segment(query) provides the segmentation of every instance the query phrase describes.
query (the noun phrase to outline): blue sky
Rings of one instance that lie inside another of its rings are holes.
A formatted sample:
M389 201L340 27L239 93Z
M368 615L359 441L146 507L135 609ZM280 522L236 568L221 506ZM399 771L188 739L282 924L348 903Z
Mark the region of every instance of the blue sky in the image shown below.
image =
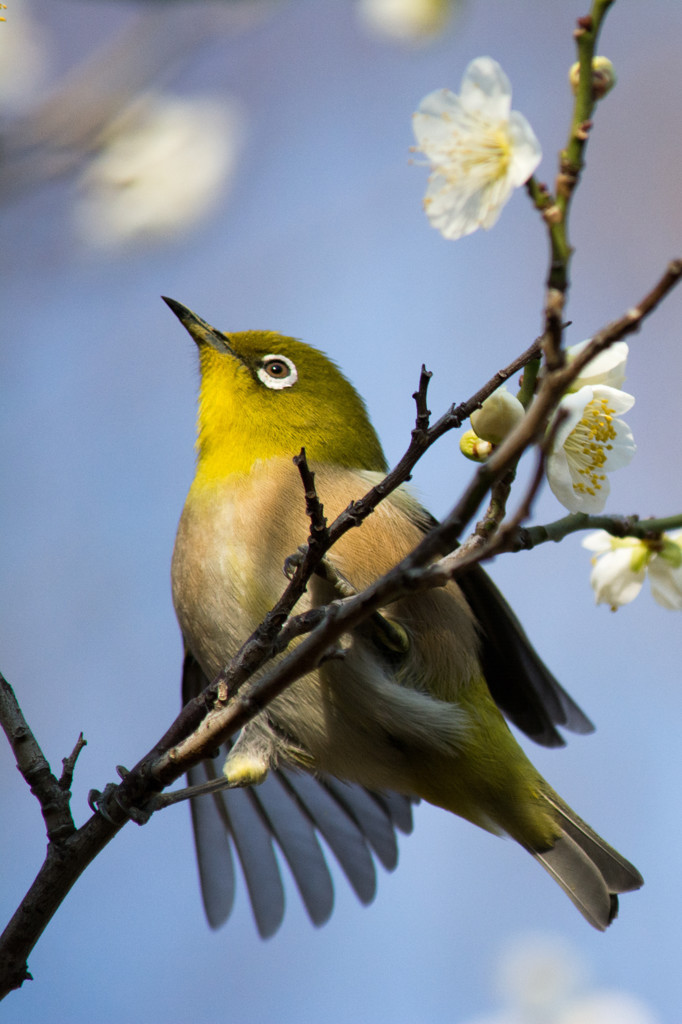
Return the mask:
M420 364L434 372L429 404L435 415L470 393L538 334L547 254L542 225L521 190L492 231L449 244L430 228L420 208L427 169L409 164L410 116L424 94L442 85L457 89L467 62L485 53L499 60L514 85L513 105L527 116L544 147L538 176L551 182L568 124L572 26L584 5L540 0L470 0L452 31L428 48L407 50L373 40L360 32L350 2L302 0L279 7L254 30L196 47L167 87L183 95L230 95L243 104L246 140L232 187L207 220L169 244L140 243L115 252L92 251L76 238L71 217L77 187L69 177L18 196L0 212L0 283L4 327L0 358L0 663L55 769L83 730L88 741L74 781L74 815L85 821L87 791L114 778L116 764L132 764L159 736L178 710L181 646L170 599L169 566L175 529L192 473L197 368L195 348L158 296L171 295L223 330L272 329L301 337L335 357L366 399L390 461L408 445ZM92 865L53 920L29 962L36 980L6 1003L7 1020L28 1023L56 1019L121 1023L224 1020L462 1024L499 1006L492 979L501 951L529 932L549 934L575 946L598 985L631 992L645 1002L659 1024L679 1020L680 991L679 617L656 606L647 593L614 615L592 603L588 553L571 537L561 545L500 559L490 568L546 660L598 727L593 737L572 737L564 751L529 750L536 764L576 810L641 869L647 886L621 902L621 916L605 936L592 931L525 853L429 806L417 809L415 834L401 839L398 870L380 877L376 902L361 909L337 872L335 916L321 931L310 926L290 886L283 930L266 944L258 939L243 890L227 927L213 934L202 916L187 807L172 808L141 829L130 825ZM638 301L681 248L679 57L682 11L674 0L648 5L619 0L609 16L600 47L617 65L619 86L599 108L571 229L576 252L569 309L571 342L579 341ZM632 466L612 477L611 511L663 516L681 509L680 294L675 294L632 341L627 387L638 400L628 417L640 449ZM0 743L1 918L9 917L40 865L45 843L38 809ZM138 15L128 4L35 1L31 9L51 35L53 76ZM448 511L471 472L451 436L427 456L413 478L420 495L436 515ZM553 520L563 512L548 490L536 502L535 522Z

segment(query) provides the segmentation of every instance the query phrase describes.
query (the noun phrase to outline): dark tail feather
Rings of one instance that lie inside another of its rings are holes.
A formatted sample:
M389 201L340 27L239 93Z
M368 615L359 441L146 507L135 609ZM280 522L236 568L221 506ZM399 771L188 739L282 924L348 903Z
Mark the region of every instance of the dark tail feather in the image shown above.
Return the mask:
M542 852L530 851L562 888L589 923L599 930L605 930L618 914L618 894L639 889L644 883L638 870L610 846L557 797L545 795L554 812L562 833L551 849Z

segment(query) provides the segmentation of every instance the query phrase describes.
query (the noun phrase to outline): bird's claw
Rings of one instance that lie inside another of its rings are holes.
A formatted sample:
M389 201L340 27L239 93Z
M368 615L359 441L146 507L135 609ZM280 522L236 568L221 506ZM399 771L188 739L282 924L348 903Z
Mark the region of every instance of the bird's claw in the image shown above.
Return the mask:
M307 545L304 544L299 546L299 547L295 553L287 557L284 563L283 570L287 579L291 580L300 566L307 551Z
M96 789L91 789L88 794L88 803L93 813L98 813L113 825L115 823L108 809L110 802L114 797L115 793L118 788L117 784L109 783L105 786L104 792Z
M113 800L119 809L131 820L139 825L146 824L156 809L155 797L150 798L143 806L132 806L126 800L122 799L119 785L112 783L108 783L103 791L91 789L88 795L88 803L93 813L98 813L110 823L115 825L120 823L112 816L111 809ZM122 780L130 773L124 766L117 766L116 771Z

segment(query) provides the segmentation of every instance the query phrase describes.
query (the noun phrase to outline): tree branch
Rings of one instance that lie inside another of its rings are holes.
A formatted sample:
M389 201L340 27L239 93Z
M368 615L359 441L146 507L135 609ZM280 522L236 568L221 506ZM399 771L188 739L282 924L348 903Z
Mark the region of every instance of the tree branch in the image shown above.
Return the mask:
M71 774L67 769L67 762L74 763L84 742L81 738L70 758L65 760L62 780L57 780L50 770L50 766L22 713L11 685L0 673L0 723L13 751L19 770L31 791L39 801L49 841L58 843L76 831L69 807Z
M670 530L682 528L682 514L666 517L641 519L635 514L630 516L616 515L589 515L585 513L573 513L551 523L518 529L509 551L530 550L548 541L559 542L572 533L587 530L604 530L617 538L632 537L645 540L651 540L659 537Z
M489 557L496 549L494 543L476 535L446 559L489 491L514 469L525 449L543 439L549 421L565 391L589 359L620 338L636 330L682 276L682 261L673 261L659 282L634 309L598 333L572 363L545 374L536 397L518 427L477 471L448 517L431 531L399 565L362 592L290 620L290 614L324 555L338 538L369 515L384 497L406 480L418 459L439 437L462 422L500 383L538 356L538 343L498 374L465 403L451 409L433 425L426 427L426 375L422 373L417 403L417 423L405 455L384 480L346 510L323 532L321 505L316 504L313 479L304 478L320 543L309 544L281 599L223 672L201 695L185 707L161 739L117 785L108 787L100 810L75 832L65 789L57 782L20 712L9 683L0 681L0 712L21 771L41 802L50 840L45 863L0 939L0 998L28 978L27 958L49 920L81 873L130 818L131 808L140 808L231 733L245 724L292 681L315 669L338 638L385 605L405 594L443 585L466 567ZM244 681L280 650L285 639L311 629L307 635L257 682L240 691ZM518 516L529 506L536 489L535 480ZM70 767L63 778L70 779Z

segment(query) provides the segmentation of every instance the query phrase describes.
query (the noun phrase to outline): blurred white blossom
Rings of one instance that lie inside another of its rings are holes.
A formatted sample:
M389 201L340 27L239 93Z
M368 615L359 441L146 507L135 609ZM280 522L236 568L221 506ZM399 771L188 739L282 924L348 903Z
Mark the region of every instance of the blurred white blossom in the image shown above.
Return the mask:
M242 118L237 106L227 98L188 98L156 96L144 98L108 128L99 151L81 176L81 196L75 207L76 226L83 240L95 246L114 247L139 238L164 239L181 233L209 212L220 197L233 170L241 146Z
M604 385L585 385L577 392L568 394L560 401L559 412L565 415L556 432L546 469L549 484L556 497L569 511L595 513L603 510L610 488L606 474L626 465L631 461L636 449L630 429L620 415L628 411L634 404L634 397L615 388Z
M628 994L616 991L602 990L577 1000L555 1018L555 1024L658 1024L658 1020L642 1001Z
M458 239L482 227L487 229L494 225L514 189L524 184L532 175L541 160L541 147L524 115L511 110L511 88L508 78L498 63L489 57L481 57L471 62L465 72L459 96L446 89L435 90L424 98L412 120L417 143L416 150L422 152L432 168L423 205L431 223L446 239Z
M617 538L601 530L590 534L582 540L583 546L594 553L590 581L595 593L596 603L607 603L613 611L637 598L648 573L653 598L661 605L672 610L682 610L682 530L663 535L659 540L647 541L629 537Z
M658 1020L642 1001L623 991L594 988L589 984L587 967L576 948L555 935L522 935L516 937L503 952L497 965L498 985L502 1006L500 1012L469 1020L465 1024L659 1024Z
M6 21L0 26L0 110L11 112L26 105L44 83L48 64L48 35L43 25L32 14L28 0L12 0L11 7L5 14Z
M443 32L453 17L455 8L460 6L462 0L358 0L356 9L361 23L374 34L400 43L420 43L427 42Z
M551 1017L552 1010L565 1004L571 993L578 990L584 982L586 972L576 950L558 935L529 933L517 937L504 952L497 969L497 981L500 992L505 1001L520 1012L522 1020L543 1020Z

